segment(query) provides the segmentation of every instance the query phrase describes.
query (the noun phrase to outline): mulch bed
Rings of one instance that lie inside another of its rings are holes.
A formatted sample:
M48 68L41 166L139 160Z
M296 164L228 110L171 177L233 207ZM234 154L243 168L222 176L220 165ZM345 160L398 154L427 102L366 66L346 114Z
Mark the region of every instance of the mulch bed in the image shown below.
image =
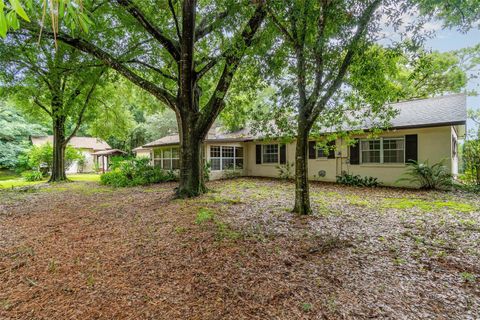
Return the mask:
M124 189L113 189L88 182L78 182L21 192L9 191L0 192L0 319L352 319L391 318L480 319L480 200L471 194L413 191L383 188L371 189L342 187L334 184L313 184L311 188L314 216L298 217L290 213L293 202L293 185L276 179L244 179L209 182L210 193L196 199L174 200L173 183ZM467 204L474 209L437 206L427 210L414 207L389 207L387 199L410 199ZM204 209L211 215L200 222L198 215Z

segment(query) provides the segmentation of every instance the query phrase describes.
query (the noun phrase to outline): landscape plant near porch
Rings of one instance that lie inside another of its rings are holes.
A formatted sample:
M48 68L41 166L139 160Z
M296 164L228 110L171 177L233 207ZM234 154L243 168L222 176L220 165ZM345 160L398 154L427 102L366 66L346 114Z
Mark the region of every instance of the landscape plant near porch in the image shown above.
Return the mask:
M397 182L408 182L418 186L420 189L424 189L428 190L433 189L447 189L451 187L453 183L452 176L449 172L443 161L434 164L430 166L427 161L423 162L412 161L407 163L407 171L402 178L398 179Z

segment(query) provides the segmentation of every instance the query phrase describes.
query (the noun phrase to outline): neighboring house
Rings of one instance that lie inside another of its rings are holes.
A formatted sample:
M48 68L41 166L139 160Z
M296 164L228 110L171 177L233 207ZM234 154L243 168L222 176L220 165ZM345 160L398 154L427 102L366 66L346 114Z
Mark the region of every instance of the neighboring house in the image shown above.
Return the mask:
M368 133L352 136L357 143L350 145L341 137L333 142L335 149L325 154L324 150L316 148L316 142L312 139L309 144L309 178L324 181L335 181L337 176L344 172L366 176L375 177L385 185L393 186L406 170L407 160L428 161L430 165L444 160L445 164L454 176L458 173L458 140L464 137L466 130L466 96L462 94L453 95L398 103L392 105L399 113L391 122L391 127L373 139L368 137ZM223 134L215 130L211 130L205 140L204 153L211 166L211 179L226 177L226 173L234 169L242 176L277 177L279 173L278 166L287 163L295 163L295 142L283 144L278 141L253 136L246 130ZM179 135L169 135L141 147L143 156L150 155L153 164L166 169L179 169ZM370 128L364 128L365 133Z
M152 150L149 148L138 147L133 149L132 150L133 154L134 153L136 157L140 158L142 157L146 157L151 158L151 154Z
M93 172L95 169L95 163L98 163L98 152L103 151L110 150L111 148L106 142L100 139L93 137L72 137L68 144L83 153L86 160L84 168L79 168L76 162L72 164L69 168L66 168L66 173L76 173L80 171L87 172ZM49 143L53 145L53 136L32 136L31 140L34 146L40 146L44 144Z

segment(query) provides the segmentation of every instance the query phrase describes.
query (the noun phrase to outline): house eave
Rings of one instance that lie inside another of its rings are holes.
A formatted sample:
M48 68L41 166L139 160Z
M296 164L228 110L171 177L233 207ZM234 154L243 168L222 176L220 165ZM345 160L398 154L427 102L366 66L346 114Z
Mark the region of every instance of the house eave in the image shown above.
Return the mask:
M429 128L451 126L457 126L466 125L466 120L460 120L462 121L457 121L437 123L429 123L409 125L397 126L393 126L384 129L389 131L396 130L419 129L425 128ZM275 140L275 138L265 138L267 137L260 138L256 138L247 137L243 138L217 139L206 139L205 142L208 143L223 143L248 142L270 140ZM149 149L159 147L163 147L179 145L179 142L171 142L169 143L158 144L150 145L145 145L141 148ZM367 132L371 132L373 129L358 129ZM356 130L346 130L347 132L351 132Z

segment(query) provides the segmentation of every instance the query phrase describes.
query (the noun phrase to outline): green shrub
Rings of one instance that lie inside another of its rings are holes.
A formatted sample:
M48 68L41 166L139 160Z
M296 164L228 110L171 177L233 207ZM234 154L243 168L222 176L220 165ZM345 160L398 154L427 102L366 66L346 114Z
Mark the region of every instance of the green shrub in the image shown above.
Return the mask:
M203 173L203 177L205 182L209 181L210 177L211 169L211 163L209 162L205 162L204 164Z
M431 166L428 165L428 161L421 163L414 161L407 163L407 172L403 175L406 176L396 181L399 182L403 181L415 184L422 189L441 189L450 188L453 183L452 176L445 165L443 160Z
M281 179L288 180L293 178L294 174L294 163L291 163L287 162L286 164L278 165L276 167L278 171L278 177Z
M474 185L480 186L480 130L478 138L465 141L463 148L463 163L465 170L465 182L469 184Z
M22 177L23 177L25 181L41 181L43 178L43 176L41 172L39 171L26 171L22 173Z
M86 166L87 162L86 156L84 154L80 154L80 155L77 161L77 169L78 173L83 173L84 170Z
M176 180L177 178L176 174L172 171L161 170L160 168L151 166L148 158L132 158L130 159L124 159L115 163L114 165L110 167L112 170L101 175L100 180L102 184L117 187L125 187L142 185L146 185L163 182Z
M33 146L27 154L28 160L28 165L32 168L38 169L42 167L45 168L45 171L49 171L52 167L53 161L53 147L51 143L47 143L40 146ZM73 147L67 144L65 151L65 168L67 169L76 161L84 157L82 153Z
M337 176L336 178L336 182L340 184L351 186L368 187L376 187L380 186L380 182L378 182L378 179L374 177L361 177L360 175L356 175L345 173L344 172L341 176Z

